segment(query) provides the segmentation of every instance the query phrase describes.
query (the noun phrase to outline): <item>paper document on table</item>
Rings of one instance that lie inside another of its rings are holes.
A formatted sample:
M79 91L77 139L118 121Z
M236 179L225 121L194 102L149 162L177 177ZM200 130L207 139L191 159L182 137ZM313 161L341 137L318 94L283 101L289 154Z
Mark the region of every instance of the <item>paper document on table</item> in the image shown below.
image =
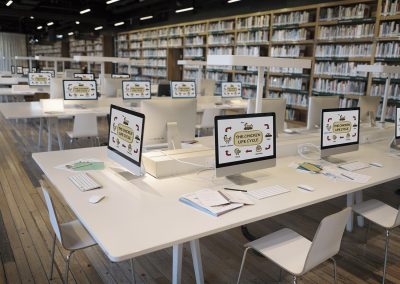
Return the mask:
M216 206L222 205L230 203L221 193L215 190L207 189L206 189L196 192L196 195L199 200L203 205L211 207Z
M61 170L65 170L73 172L79 171L83 171L100 170L104 169L104 162L101 161L97 159L89 158L84 158L76 160L54 167Z
M355 171L366 168L370 167L370 164L362 162L356 161L354 162L352 162L340 165L339 168L343 169L347 171Z
M357 173L340 169L336 167L326 167L323 172L325 175L334 177L335 178L345 181L347 181L359 183L367 183L370 179L371 177L367 175Z
M249 191L246 193L248 194L252 197L259 200L262 199L266 198L271 197L285 193L290 192L290 190L278 185L273 185L275 186L270 186L262 188Z
M244 192L234 191L225 190L221 190L221 192L230 202L235 203L241 203L247 205L251 205L255 204Z

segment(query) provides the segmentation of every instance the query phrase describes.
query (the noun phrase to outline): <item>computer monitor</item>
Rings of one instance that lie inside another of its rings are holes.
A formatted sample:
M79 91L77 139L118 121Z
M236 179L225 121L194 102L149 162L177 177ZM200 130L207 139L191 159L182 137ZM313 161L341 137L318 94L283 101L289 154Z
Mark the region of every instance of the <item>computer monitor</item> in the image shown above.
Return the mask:
M363 96L359 98L358 102L358 106L360 109L360 119L362 123L366 122L370 122L372 124L370 125L375 125L375 121L378 108L381 98L380 96Z
M93 73L74 73L74 78L80 78L82 80L95 80L95 77Z
M124 100L129 100L134 99L132 100L143 99L151 99L151 85L150 81L139 81L126 80L122 81L122 96Z
M307 128L308 130L312 130L321 127L320 122L321 124L321 113L322 109L337 108L339 107L339 96L311 96L309 99L308 111Z
M51 74L47 73L28 73L28 85L31 86L50 86L51 80Z
M122 85L122 81L125 79L114 79L110 77L109 73L108 76L101 76L100 77L101 91L101 95L105 97L117 97L118 91L119 90L121 90Z
M179 148L180 141L192 141L195 137L195 133L197 101L194 99L189 99L173 100L170 98L161 98L156 100L144 100L141 104L141 112L145 114L147 119L146 125L147 124L144 136L144 145L163 144L168 143L170 148Z
M97 94L96 80L89 80L85 81L79 80L63 80L63 86L64 100L96 100L98 99Z
M214 96L216 89L216 81L211 79L202 79L200 82L200 87L199 94L202 96Z
M21 66L17 66L16 69L16 73L19 74L23 74L23 67Z
M111 78L116 79L129 79L130 77L130 75L128 74L118 73L120 74L111 74Z
M50 73L52 77L55 77L55 70L53 69L44 69L40 70L40 73Z
M276 162L276 142L275 113L260 113L258 114L251 114L218 116L215 117L215 148L216 170L216 177L226 176L235 183L240 184L255 182L249 179L247 183L245 178L239 174L243 173L275 166Z
M261 108L261 112L264 113L271 112L275 112L276 120L276 125L275 123L277 135L278 134L284 132L285 125L286 109L286 98L264 98L261 103L262 107ZM256 101L255 99L250 99L248 102L248 109L247 113L254 113Z
M171 94L172 98L195 98L196 96L196 90L195 81L171 81Z
M107 156L128 170L128 171L137 176L141 176L142 172L141 167L142 157L143 135L144 131L145 115L128 109L113 105L111 105L110 108L109 136L107 150Z
M358 150L359 146L360 118L360 107L348 108L324 109L322 110L321 119L321 158L329 160L331 162L342 162L329 158L329 156Z
M22 69L22 73L24 76L28 76L29 72L30 72L29 67L23 67Z
M241 82L222 82L221 85L222 91L222 95L221 93L222 98L235 98L242 97L242 86Z
M170 82L167 80L161 80L158 85L157 92L157 96L160 97L170 97L171 95Z

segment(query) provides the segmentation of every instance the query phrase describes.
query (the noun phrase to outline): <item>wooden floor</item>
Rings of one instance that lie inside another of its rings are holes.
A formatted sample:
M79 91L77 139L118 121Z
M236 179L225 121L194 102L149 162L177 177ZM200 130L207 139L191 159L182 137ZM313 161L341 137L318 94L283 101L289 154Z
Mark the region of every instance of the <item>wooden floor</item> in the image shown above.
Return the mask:
M52 232L42 194L38 188L42 174L31 158L32 152L44 151L47 144L38 149L37 144L37 121L8 122L0 114L0 283L49 283L50 252ZM372 225L367 246L363 244L365 228L358 228L352 233L345 233L342 244L342 248L337 258L339 283L379 283L381 278L384 250L384 231ZM245 239L238 228L201 239L202 256L206 283L235 283L240 265ZM131 273L129 263L111 263L97 246L73 255L70 278L70 283L131 283ZM250 230L258 237L283 227L289 227L311 239L321 219L325 216L338 211L345 206L345 197L336 199L255 223L249 225ZM137 283L171 283L171 271L172 249L166 249L136 258L135 267ZM268 261L254 254L249 254L241 283L277 283L279 269ZM387 283L400 283L400 231L396 229L392 232L389 253ZM399 180L366 191L366 198L377 198L397 207L400 199L394 192L400 185ZM332 267L329 262L317 267L300 279L300 283L332 283ZM184 246L182 283L194 283L194 275L189 247ZM52 282L60 284L64 268L63 257L66 253L57 243L56 260L56 268ZM63 222L74 218L73 213L61 199L55 198L56 208ZM68 120L61 123L63 129L70 127ZM290 276L284 275L284 282L290 282ZM55 149L58 145L53 141Z

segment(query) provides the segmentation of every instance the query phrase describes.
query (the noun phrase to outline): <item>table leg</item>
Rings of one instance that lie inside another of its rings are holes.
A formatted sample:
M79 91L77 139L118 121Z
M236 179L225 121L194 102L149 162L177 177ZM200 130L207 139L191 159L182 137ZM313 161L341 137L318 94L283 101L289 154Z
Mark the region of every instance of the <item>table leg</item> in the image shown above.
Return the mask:
M193 264L195 273L196 281L197 284L204 284L204 280L202 264L200 247L199 240L197 239L195 240L190 241L191 252L192 254Z
M47 118L47 126L48 142L48 151L51 151L52 149L52 139L51 135L52 129L51 131L52 125L52 118L48 117L50 118Z
M361 191L359 191L355 193L355 201L356 205L357 203L361 203L363 200L363 192ZM359 227L363 227L364 225L364 218L361 216L357 216L357 223Z
M42 140L43 126L43 118L40 118L39 125L38 141L38 146L40 149Z
M348 221L347 224L346 228L348 232L352 232L353 226L353 212L352 210ZM347 193L347 207L349 207L353 206L354 202L354 195L353 193L349 193L348 195Z
M175 284L180 284L181 282L182 262L182 258L183 244L175 244L177 245L173 245L173 264L172 279L172 283Z
M55 128L58 142L59 146L60 151L61 150L65 149L63 147L63 143L62 138L60 134L59 127L59 122L58 118L54 118Z

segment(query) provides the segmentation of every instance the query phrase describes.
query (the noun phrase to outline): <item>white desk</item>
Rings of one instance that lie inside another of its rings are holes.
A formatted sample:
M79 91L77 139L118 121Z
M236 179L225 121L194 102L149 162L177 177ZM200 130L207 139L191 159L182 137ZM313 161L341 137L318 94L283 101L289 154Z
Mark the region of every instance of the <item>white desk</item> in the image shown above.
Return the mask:
M278 159L276 168L253 172L245 175L258 179L258 183L247 186L247 189L259 188L265 186L278 184L292 190L288 193L258 201L255 206L247 206L218 217L213 217L178 201L181 195L207 187L220 188L231 185L225 178L214 178L214 171L206 171L201 173L158 180L148 175L131 182L125 181L109 168L115 166L113 162L107 159L105 147L81 149L32 154L35 161L54 185L80 220L96 240L111 261L122 261L165 248L173 246L173 283L180 283L182 244L190 241L194 260L197 283L204 283L198 240L203 237L284 213L390 181L400 177L399 158L390 157L386 152L387 142L383 142L376 144L361 145L359 151L337 156L342 159L369 162L375 161L384 164L383 168L370 167L359 172L373 177L368 184L332 180L320 175L303 174L287 166L294 161L303 161L298 157L287 157ZM95 205L89 204L88 199L94 192L79 192L67 178L74 173L56 169L57 166L82 157L95 157L105 162L106 170L91 173L104 187L96 192L107 195L103 201ZM315 192L305 192L297 189L297 184L307 184L315 188Z

